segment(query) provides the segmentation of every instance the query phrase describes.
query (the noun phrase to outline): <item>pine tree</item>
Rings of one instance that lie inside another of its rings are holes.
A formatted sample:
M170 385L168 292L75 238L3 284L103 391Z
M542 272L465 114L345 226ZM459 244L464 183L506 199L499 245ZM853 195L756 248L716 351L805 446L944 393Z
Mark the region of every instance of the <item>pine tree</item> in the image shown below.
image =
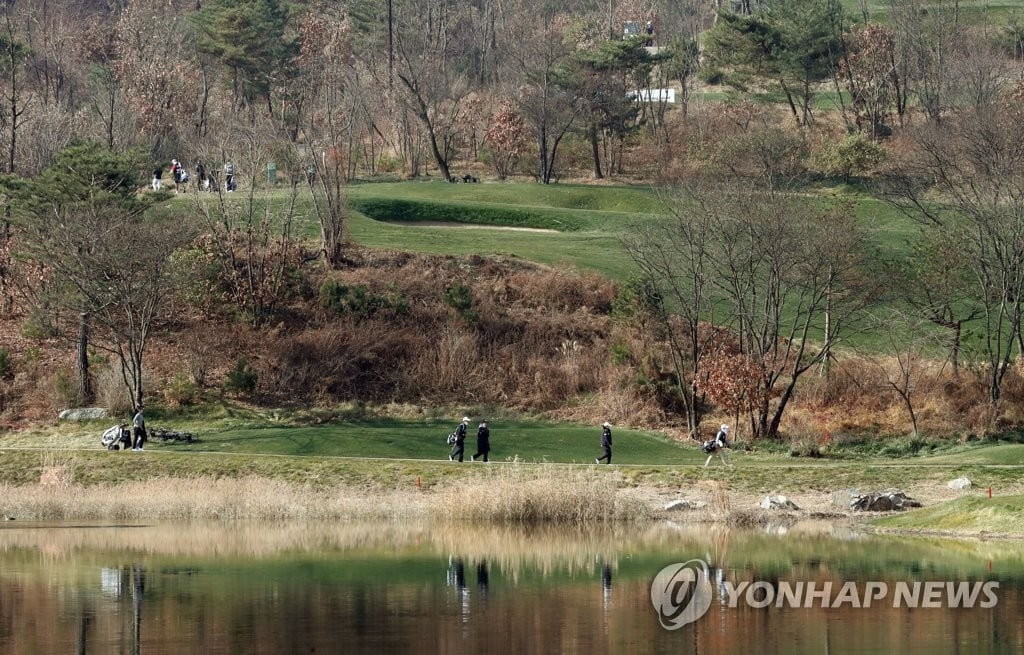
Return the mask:
M274 86L286 80L293 61L299 50L298 40L290 27L291 5L280 0L212 0L193 16L199 50L214 57L231 70L233 91L236 104L250 105L261 99L265 100L269 107Z

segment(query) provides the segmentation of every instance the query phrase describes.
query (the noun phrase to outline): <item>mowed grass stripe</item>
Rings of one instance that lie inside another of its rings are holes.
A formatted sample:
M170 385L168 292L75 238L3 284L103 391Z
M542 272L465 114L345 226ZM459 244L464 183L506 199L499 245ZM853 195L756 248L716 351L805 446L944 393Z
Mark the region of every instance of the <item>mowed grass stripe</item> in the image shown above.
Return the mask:
M447 460L449 449L445 439L456 425L395 420L310 427L270 427L235 429L203 435L200 443L175 445L174 450L330 457ZM600 453L600 427L540 424L523 422L491 423L491 459L498 461L517 459L528 462L591 463ZM694 463L702 457L699 450L676 443L657 433L632 430L614 430L613 462L624 464L657 464ZM476 452L476 423L472 423L467 434L465 460Z

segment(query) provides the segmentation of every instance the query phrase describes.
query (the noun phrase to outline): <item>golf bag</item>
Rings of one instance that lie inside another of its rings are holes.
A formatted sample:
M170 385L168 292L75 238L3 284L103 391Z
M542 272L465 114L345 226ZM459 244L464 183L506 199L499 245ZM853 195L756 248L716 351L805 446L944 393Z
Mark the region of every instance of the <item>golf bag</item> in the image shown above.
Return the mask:
M110 450L117 450L121 448L128 449L131 447L131 428L126 424L122 424L110 428L103 432L101 439L101 445Z

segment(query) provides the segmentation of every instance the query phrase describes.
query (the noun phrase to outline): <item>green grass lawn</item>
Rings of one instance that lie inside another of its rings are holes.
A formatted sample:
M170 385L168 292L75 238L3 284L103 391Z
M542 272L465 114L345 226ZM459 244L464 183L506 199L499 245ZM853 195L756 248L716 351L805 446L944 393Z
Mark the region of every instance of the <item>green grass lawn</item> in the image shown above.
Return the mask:
M878 527L917 530L972 532L1021 533L1024 529L1024 495L1018 495L989 498L980 495L964 497L934 506L876 520L872 522Z
M1024 466L1024 445L1018 444L997 444L974 448L970 448L958 453L939 455L927 458L928 461L938 464L971 464L997 466Z
M352 421L322 426L274 426L227 429L202 433L202 442L167 447L177 451L194 451L292 456L430 459L447 461L449 447L444 440L456 425L448 422L376 419L363 421ZM491 422L491 459L498 461L517 459L528 462L590 463L600 454L600 427L513 420ZM656 433L627 430L614 430L613 462L627 464L667 464L696 463L701 454L694 448L686 448ZM467 434L465 460L476 451L475 421Z
M349 235L359 244L378 249L413 251L439 255L478 255L517 258L554 266L594 271L619 282L636 273L636 266L622 247L622 237L643 224L662 219L670 211L668 203L681 202L665 190L647 186L511 183L451 184L438 181L355 183L346 190L352 204L374 215L352 209L347 224ZM822 186L807 193L822 204L852 203L854 211L874 237L875 246L887 257L899 257L909 251L909 242L920 228L885 202L845 186L835 187ZM310 214L308 192L301 190L296 203L298 232L314 240L320 229ZM154 209L158 212L189 211L192 195L172 198ZM288 200L286 191L257 192L256 202L284 207ZM855 336L855 345L871 347L876 338L868 333ZM548 228L547 232L508 230L509 225ZM229 201L242 202L245 196L235 195ZM213 202L212 194L202 201Z
M356 183L346 190L353 206L366 208L373 216L353 209L347 224L353 240L368 247L453 255L479 254L515 257L550 265L563 265L596 271L616 280L623 280L635 271L635 266L621 246L621 238L637 226L669 214L667 203L677 202L665 190L642 186L597 186L573 184L546 185L527 183L450 184L438 181ZM908 240L919 229L887 203L865 195L845 193L843 189L823 188L813 191L822 203L853 202L855 211L875 237L876 245L889 254L897 255L907 251ZM317 238L319 228L309 211L309 195L300 192L297 202L299 232L310 238ZM153 211L163 213L188 211L192 196L178 196L163 203ZM257 194L257 202L285 206L288 195L282 190ZM546 232L506 230L509 225L550 229ZM441 226L423 225L425 221L452 224ZM231 200L239 203L243 196L234 196ZM477 223L467 230L465 223Z
M549 185L514 183L449 184L437 181L353 185L348 192L354 204L381 198L398 198L426 203L424 217L441 223L453 220L444 208L457 208L459 216L472 216L475 208L482 224L496 211L505 208L534 215L534 221L523 225L557 230L553 233L448 227L428 227L411 222L395 224L354 212L349 223L350 234L361 244L375 248L406 249L435 254L478 254L516 257L544 264L597 271L613 279L623 280L635 271L635 266L621 247L620 238L631 226L666 212L656 190L649 187L607 187L580 185Z
M961 0L959 4L961 20L968 24L979 25L1005 25L1011 17L1024 15L1024 0ZM889 23L890 4L889 0L867 0L866 7L869 19L873 22ZM860 22L863 18L862 4L860 0L841 0L842 4L848 13L853 16ZM949 7L953 4L952 0L932 0L931 4L939 4Z

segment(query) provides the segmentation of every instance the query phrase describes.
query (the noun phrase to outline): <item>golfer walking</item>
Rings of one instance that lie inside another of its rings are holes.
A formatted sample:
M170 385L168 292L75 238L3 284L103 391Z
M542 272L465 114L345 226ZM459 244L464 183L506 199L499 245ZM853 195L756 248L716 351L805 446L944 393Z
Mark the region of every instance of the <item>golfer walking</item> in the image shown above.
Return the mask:
M707 468L716 452L717 452L724 466L729 466L724 454L724 449L730 447L727 440L729 428L728 424L722 424L718 433L713 441L705 443L704 450L709 453L705 465Z
M143 411L143 405L140 404L137 408L136 414L134 415L132 423L132 451L142 451L147 435Z
M449 456L449 460L463 462L464 458L465 442L468 425L470 421L470 417L464 417L454 432L455 438L455 442Z
M490 435L487 421L483 420L479 425L477 435L477 453L471 456L471 461L476 461L478 457L482 457L482 461L488 462L488 454L490 450L490 446L489 439Z
M602 426L601 446L603 450L603 455L600 457L595 459L595 463L599 463L603 460L606 460L606 464L610 464L612 456L612 442L611 423L605 421Z

